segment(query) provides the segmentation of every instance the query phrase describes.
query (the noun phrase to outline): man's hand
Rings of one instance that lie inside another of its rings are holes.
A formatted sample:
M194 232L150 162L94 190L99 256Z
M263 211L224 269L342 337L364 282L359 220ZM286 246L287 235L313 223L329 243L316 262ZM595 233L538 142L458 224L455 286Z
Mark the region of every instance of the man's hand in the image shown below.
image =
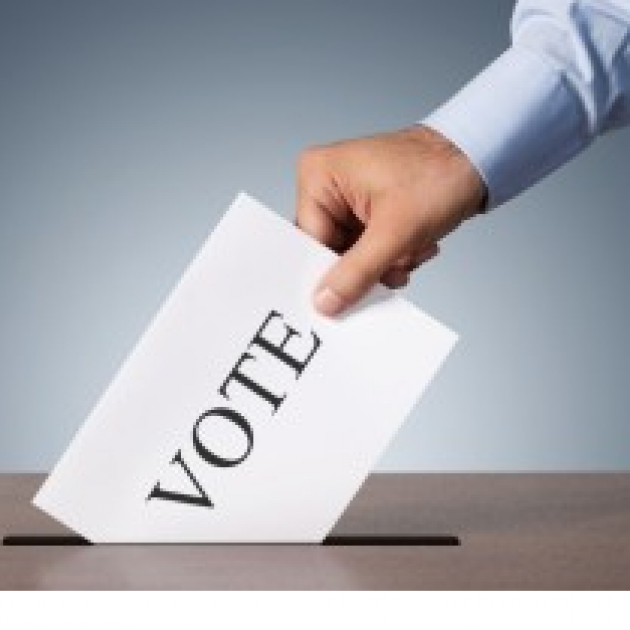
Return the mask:
M404 286L408 282L411 271L437 254L439 240L478 212L483 204L485 189L482 179L464 154L449 141L433 130L418 126L411 129L306 149L301 156L299 163L297 205L297 223L303 230L342 255L317 285L314 296L315 307L324 315L334 316L355 303L379 280L393 288Z

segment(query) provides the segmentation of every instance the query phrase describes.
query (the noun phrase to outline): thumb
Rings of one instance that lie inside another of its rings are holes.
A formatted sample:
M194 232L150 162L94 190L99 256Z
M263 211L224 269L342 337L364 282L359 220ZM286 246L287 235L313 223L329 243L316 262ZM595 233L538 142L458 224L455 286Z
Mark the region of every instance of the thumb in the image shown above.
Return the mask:
M400 255L405 243L394 235L390 229L380 229L375 218L369 223L356 243L335 262L318 284L313 299L316 309L321 313L328 316L335 316L354 304L367 293L370 288L375 285Z

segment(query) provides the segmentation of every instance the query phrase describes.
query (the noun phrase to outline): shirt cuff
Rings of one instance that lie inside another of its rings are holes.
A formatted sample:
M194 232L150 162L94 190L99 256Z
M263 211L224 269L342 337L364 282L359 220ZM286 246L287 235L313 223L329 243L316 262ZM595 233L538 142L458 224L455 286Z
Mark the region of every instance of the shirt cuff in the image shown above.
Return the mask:
M516 45L505 52L446 103L421 122L446 137L466 154L485 182L488 193L488 208L496 207L513 197L560 166L587 145L590 139L587 117L578 96L561 72L542 56L523 46Z

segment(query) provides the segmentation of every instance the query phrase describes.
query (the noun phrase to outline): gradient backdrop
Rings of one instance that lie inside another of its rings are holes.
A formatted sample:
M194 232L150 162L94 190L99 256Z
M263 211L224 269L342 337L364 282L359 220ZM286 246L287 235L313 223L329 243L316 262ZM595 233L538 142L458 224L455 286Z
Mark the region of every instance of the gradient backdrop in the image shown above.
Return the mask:
M16 0L0 2L0 466L1 470L44 470L52 466L178 277L237 191L244 188L288 217L293 215L295 157L304 145L406 126L427 114L506 47L512 1L423 0L280 2ZM441 256L417 274L407 292L416 303L460 333L462 341L379 464L384 470L611 469L630 467L630 288L627 277L630 266L630 131L601 139L592 149L517 200L466 226L445 241Z

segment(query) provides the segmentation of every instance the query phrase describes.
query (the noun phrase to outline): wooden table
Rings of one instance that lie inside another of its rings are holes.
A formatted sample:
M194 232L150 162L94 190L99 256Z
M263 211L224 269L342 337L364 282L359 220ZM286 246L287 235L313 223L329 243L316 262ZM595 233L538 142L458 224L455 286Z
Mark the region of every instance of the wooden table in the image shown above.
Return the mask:
M461 537L460 547L273 545L116 545L60 547L34 546L0 547L0 589L140 588L187 589L483 589L487 588L554 589L630 589L630 474L372 474L337 525L334 534L393 534L452 533ZM64 528L29 504L44 476L38 474L0 474L0 534L64 534Z

